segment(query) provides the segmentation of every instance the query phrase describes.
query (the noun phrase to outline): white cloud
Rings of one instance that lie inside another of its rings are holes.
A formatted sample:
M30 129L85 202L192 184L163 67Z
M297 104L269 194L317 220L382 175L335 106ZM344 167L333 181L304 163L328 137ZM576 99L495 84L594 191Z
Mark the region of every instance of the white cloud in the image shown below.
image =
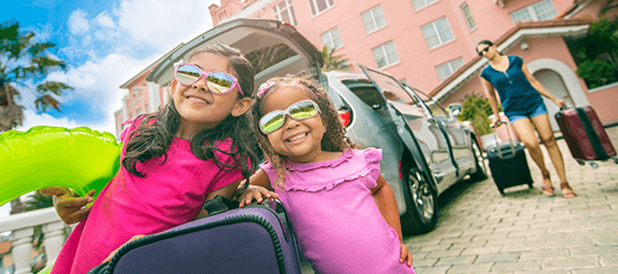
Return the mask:
M14 129L21 131L26 131L31 127L44 125L47 126L56 126L70 128L74 128L79 126L74 121L69 119L65 117L59 119L55 118L50 115L45 113L37 114L33 111L28 109L24 111L25 118L26 118L23 125Z
M90 28L89 23L87 18L88 14L84 11L80 9L76 9L78 10L73 11L69 18L68 27L69 25L69 30L72 34L77 35L85 34L89 29Z
M186 42L213 27L212 22L208 7L215 1L191 0L163 0L154 2L149 0L129 0L121 3L116 13L119 17L118 24L136 43L146 43L161 51L167 51L182 42Z
M96 17L96 20L99 26L106 28L112 28L116 25L115 24L112 18L105 12L103 12Z

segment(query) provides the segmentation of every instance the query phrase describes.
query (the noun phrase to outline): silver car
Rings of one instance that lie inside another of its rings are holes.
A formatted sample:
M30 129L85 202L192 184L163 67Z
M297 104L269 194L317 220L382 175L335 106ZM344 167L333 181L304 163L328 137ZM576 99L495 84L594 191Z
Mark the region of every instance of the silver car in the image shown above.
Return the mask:
M475 180L486 179L486 170L480 149L473 132L436 104L426 104L419 92L383 72L359 65L364 74L343 72L322 72L323 60L321 53L291 25L279 21L259 19L237 19L218 26L204 33L193 40L180 46L166 57L147 79L163 86L171 81L173 73L173 64L180 61L196 48L211 43L223 43L240 49L256 68L256 87L271 77L308 70L326 89L345 121L349 137L363 147L374 147L382 149L381 173L393 190L397 201L403 231L409 234L423 233L434 229L437 219L437 196L447 188L468 176ZM453 105L451 109L462 108Z

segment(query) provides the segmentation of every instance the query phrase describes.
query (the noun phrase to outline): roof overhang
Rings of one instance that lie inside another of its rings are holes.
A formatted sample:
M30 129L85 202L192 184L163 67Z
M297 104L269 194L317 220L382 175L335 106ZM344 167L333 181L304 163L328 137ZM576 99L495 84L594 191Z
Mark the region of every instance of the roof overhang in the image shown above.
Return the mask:
M515 46L525 38L532 38L558 36L566 37L579 36L585 35L588 31L591 22L587 21L581 25L559 26L554 26L526 27L526 23L515 26L519 29L509 36L496 43L498 52L505 52ZM436 101L449 94L457 90L485 67L488 63L488 59L477 56L463 67L463 71L455 73L448 78L435 89L430 94ZM538 24L540 22L528 22Z

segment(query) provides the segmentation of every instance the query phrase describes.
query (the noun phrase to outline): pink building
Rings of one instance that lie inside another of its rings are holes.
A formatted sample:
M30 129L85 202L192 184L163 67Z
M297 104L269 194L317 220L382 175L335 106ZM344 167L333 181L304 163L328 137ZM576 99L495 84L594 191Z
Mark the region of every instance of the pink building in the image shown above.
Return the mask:
M237 18L260 18L281 20L293 25L318 48L325 46L336 48L335 54L344 55L351 64L359 63L382 70L429 94L445 105L460 101L464 96L473 92L485 94L479 74L488 62L476 54L475 47L478 41L486 39L495 42L502 54L517 55L523 58L531 72L557 97L564 98L573 106L592 105L605 125L618 123L618 112L612 110L611 102L618 103L618 82L590 90L574 71L578 68L564 39L585 36L592 20L598 19L598 12L608 0L496 0L492 1L468 0L221 0L221 6L213 4L209 8L215 26ZM155 99L153 93L166 94L163 89L145 81L146 75L159 63L157 61L120 87L130 89L123 108L116 113L116 121L134 117L140 108L144 111L152 111L163 101L165 96L147 102L145 98ZM551 103L547 105L551 113L558 110ZM353 64L352 71L360 72ZM141 94L148 89L148 95Z

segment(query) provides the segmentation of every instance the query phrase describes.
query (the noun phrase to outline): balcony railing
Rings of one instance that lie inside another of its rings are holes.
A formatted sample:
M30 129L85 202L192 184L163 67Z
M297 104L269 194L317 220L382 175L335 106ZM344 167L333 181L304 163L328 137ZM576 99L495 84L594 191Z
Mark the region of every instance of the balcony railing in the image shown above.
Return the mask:
M9 216L9 217L0 219L0 234L11 230L12 234L12 253L14 264L15 274L20 274L31 273L30 258L33 248L32 243L35 226L42 225L42 230L44 234L43 245L47 260L48 265L55 261L65 241L64 230L66 225L59 217L53 207L21 213Z

